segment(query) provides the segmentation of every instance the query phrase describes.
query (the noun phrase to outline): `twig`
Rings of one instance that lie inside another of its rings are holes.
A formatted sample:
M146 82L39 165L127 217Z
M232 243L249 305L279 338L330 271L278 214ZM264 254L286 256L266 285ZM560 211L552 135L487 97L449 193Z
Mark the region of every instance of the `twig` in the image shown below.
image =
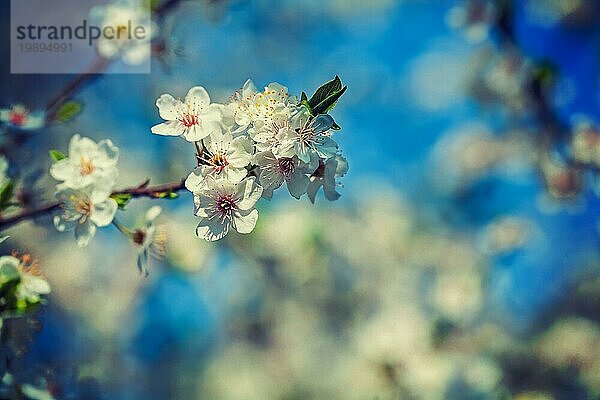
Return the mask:
M186 188L183 180L176 182L169 183L153 186L147 186L147 181L134 187L115 191L111 195L117 195L128 194L135 198L145 197L152 198L161 198L161 193L176 193ZM59 209L63 205L59 202L52 202L36 208L26 209L14 215L5 218L0 216L0 230L6 229L23 221L31 219L48 214Z
M164 184L155 186L148 186L147 181L138 186L117 191L113 192L113 195L126 194L131 194L134 198L141 197L160 198L159 193L172 192L176 192L185 189L184 179L183 181L168 183Z
M111 60L99 57L91 65L85 72L77 76L59 93L48 102L46 106L47 122L53 120L55 108L58 106L72 94L90 80L95 77L107 68L110 64Z

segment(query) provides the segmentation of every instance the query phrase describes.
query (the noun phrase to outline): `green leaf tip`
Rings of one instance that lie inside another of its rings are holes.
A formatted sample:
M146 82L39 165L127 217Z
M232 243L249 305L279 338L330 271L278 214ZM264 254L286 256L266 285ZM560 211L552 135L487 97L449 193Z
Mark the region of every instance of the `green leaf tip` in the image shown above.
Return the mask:
M306 106L312 115L325 114L335 107L336 103L345 92L347 90L347 86L343 86L339 76L336 75L334 79L324 84L318 88L310 99L306 101L302 101L301 103Z
M54 162L57 162L63 159L67 158L67 156L61 152L57 150L51 150L50 149L49 154L51 158Z

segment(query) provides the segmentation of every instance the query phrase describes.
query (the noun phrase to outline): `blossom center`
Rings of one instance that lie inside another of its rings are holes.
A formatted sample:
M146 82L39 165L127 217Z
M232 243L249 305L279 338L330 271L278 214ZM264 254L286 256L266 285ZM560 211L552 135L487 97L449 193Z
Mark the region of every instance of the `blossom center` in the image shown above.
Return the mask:
M184 113L181 118L180 121L186 128L190 128L191 127L199 124L199 118L197 115L190 113Z
M71 200L73 203L73 207L76 212L84 217L88 217L91 213L93 208L93 205L89 199L73 196L72 195Z
M26 122L28 115L26 111L18 110L12 110L9 115L9 122L14 125L19 126L23 125Z
M86 176L91 174L95 171L96 167L95 166L90 159L86 159L82 157L80 160L80 173L82 176Z
M288 178L294 173L295 169L295 164L293 158L287 157L282 157L277 160L278 164L278 169L281 174L286 178Z
M141 246L144 242L146 237L146 233L145 231L141 229L138 229L133 232L133 234L132 239L135 244Z
M298 142L303 145L307 146L308 145L312 142L314 135L314 129L313 129L309 127L307 128L297 128L296 130L298 137Z
M43 276L40 269L40 265L39 260L33 259L31 255L27 253L20 252L14 249L11 253L12 256L18 259L20 263L17 267L21 273L29 274L29 275L42 277Z
M231 195L220 195L217 199L216 204L216 208L218 212L221 219L223 220L227 218L230 218L236 206L234 199Z
M227 159L226 158L225 153L224 153L220 151L211 156L210 163L216 171L217 172L222 172L229 163Z

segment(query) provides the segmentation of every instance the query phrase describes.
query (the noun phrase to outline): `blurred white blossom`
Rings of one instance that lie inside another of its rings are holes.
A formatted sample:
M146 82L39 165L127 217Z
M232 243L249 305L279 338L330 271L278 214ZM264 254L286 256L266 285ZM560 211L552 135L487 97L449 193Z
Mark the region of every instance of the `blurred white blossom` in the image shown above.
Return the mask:
M147 210L143 227L136 229L132 232L132 240L138 249L138 255L137 264L140 271L146 275L148 274L147 266L149 256L159 260L165 257L165 247L167 238L166 227L163 225L155 225L155 219L162 213L162 208L158 206L153 206Z
M45 123L45 113L41 111L32 112L21 104L11 105L11 108L6 108L0 109L0 121L10 127L23 130L35 130L44 127Z
M39 267L39 261L33 260L29 254L20 254L14 253L12 256L0 256L0 279L2 284L8 281L15 279L19 280L16 291L16 295L17 299L32 303L36 303L40 301L42 295L50 293L50 287L48 283L41 274Z
M82 247L86 247L95 234L97 227L103 227L109 225L112 221L117 210L117 204L115 200L109 197L109 192L100 190L91 185L78 189L62 188L57 192L56 196L61 203L62 213L54 217L54 224L58 231L69 231L73 229L78 246Z
M97 41L97 51L103 57L109 59L121 58L127 65L137 65L150 61L151 51L151 39L156 33L158 27L150 21L150 11L142 0L122 0L112 2L108 4L94 7L90 13L92 19L98 22L99 27L105 32Z

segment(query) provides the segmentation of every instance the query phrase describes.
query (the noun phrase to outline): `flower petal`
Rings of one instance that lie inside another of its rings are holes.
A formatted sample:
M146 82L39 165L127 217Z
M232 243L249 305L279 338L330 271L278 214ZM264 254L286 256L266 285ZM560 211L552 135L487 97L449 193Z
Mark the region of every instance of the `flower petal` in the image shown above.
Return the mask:
M219 134L221 131L220 124L216 122L206 121L201 121L199 125L194 125L186 129L184 129L183 136L188 142L196 142L201 140L211 135Z
M42 278L35 276L29 276L24 280L23 285L26 286L27 290L36 294L47 294L51 292L50 286L46 280Z
M90 216L91 221L98 226L101 227L109 225L112 221L114 217L118 207L117 202L113 199L110 198L105 201L98 204L94 204L94 208Z
M55 179L61 181L69 181L74 179L77 174L77 170L74 167L70 159L69 158L65 158L51 165L50 170L50 175Z
M60 232L69 231L69 230L73 230L78 223L77 221L73 220L65 220L59 216L57 215L58 216L54 216L53 221L54 224L56 229Z
M235 196L240 199L237 204L237 207L241 210L248 210L252 208L260 198L264 189L256 183L255 178L252 177L247 179L238 185L238 192Z
M303 174L293 174L287 181L287 187L289 192L294 198L299 199L307 190L308 185L310 182L309 178Z
M119 151L118 147L114 145L110 139L105 139L98 142L98 146L99 150L105 154L107 159L106 161L111 161L110 165L111 164L116 164L119 155Z
M242 234L246 234L252 232L256 225L258 218L258 212L255 208L248 213L238 213L234 214L233 219L233 228L238 232Z
M191 193L196 193L200 191L205 187L206 183L204 175L202 173L202 168L197 168L189 174L185 181L185 186Z
M193 104L197 105L201 109L207 107L210 103L210 99L209 95L204 87L200 86L195 86L190 89L187 94L185 98L185 104Z
M338 148L337 144L334 140L327 136L323 136L316 139L316 149L318 154L322 157L327 159L335 156L337 152ZM308 161L302 160L308 163Z
M157 99L156 104L159 110L159 114L162 119L170 121L173 121L177 119L177 106L179 102L172 96L169 94L163 94Z
M328 130L331 129L335 122L331 116L327 114L320 114L314 118L311 122L310 126L314 130L317 135Z
M307 188L307 194L310 201L314 204L315 202L316 195L319 189L322 185L321 179L315 178L314 177L310 179L310 182Z
M151 222L155 220L161 213L163 209L159 206L154 206L147 210L145 217L146 222Z
M151 128L151 132L155 134L167 136L179 136L183 134L186 130L185 126L178 121L170 121L156 125Z
M252 141L245 137L240 136L232 140L227 153L227 159L230 165L241 168L245 167L251 162L252 158L252 152L253 150Z
M86 247L94 236L96 231L96 226L89 219L83 223L77 224L75 228L75 236L77 243L78 247Z
M215 217L216 218L203 218L198 225L196 231L197 235L202 238L208 241L215 241L221 239L227 235L229 228L229 222L227 219L223 224L219 219Z
M82 137L78 134L75 134L71 139L69 145L69 158L78 161L82 157L87 157L98 149L98 145L91 139L86 137Z

